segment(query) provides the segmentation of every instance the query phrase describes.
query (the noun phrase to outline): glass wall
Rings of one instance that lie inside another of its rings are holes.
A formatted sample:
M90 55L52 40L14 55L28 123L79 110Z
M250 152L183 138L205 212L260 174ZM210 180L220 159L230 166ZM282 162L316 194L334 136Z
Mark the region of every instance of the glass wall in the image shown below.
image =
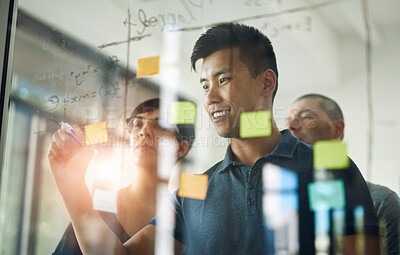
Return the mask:
M167 195L178 188L181 174L201 174L223 158L231 140L218 135L203 105L204 92L200 84L201 62L196 64L198 72L191 70L190 57L195 42L206 29L223 22L240 22L257 28L271 39L276 54L279 71L279 88L272 112L279 130L285 129L290 106L295 99L306 93L320 93L336 99L343 109L346 123L345 141L348 145L348 153L358 166L365 179L388 187L398 193L400 180L398 149L392 141L400 141L400 137L397 131L400 119L394 112L399 108L399 75L396 70L400 57L400 35L398 28L400 21L394 7L400 7L397 1L345 1L238 0L232 1L194 0L120 0L82 1L20 0L17 4L14 40L10 49L10 76L3 75L3 80L8 77L9 101L7 123L2 129L3 158L0 182L0 254L50 254L55 250L71 219L61 194L51 174L48 157L50 146L61 122L79 126L83 131L93 124L106 123L107 139L94 142L97 151L85 174L85 182L92 197L97 190L106 192L103 211L115 212L108 207L116 206L115 193L137 184L137 167L133 165L131 129L125 124L138 104L152 98L161 98L159 118L171 116L171 104L177 100L194 102L197 106L186 116L195 116L195 139L188 154L175 165L176 148L158 152L158 169L168 168L165 179L170 180ZM290 212L284 217L288 222L274 225L280 237L298 239L296 213ZM298 254L297 242L276 242L277 254ZM272 169L272 178L285 178L286 170L277 175ZM291 196L292 210L297 210L297 202ZM274 204L276 197L270 194L268 204ZM270 215L279 215L279 211L267 210ZM297 190L297 183L289 188Z

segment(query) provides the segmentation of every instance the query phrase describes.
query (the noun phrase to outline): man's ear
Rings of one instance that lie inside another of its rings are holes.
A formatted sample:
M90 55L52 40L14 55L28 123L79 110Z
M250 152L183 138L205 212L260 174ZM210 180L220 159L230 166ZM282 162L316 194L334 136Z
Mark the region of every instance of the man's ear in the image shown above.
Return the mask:
M333 134L333 139L337 140L341 140L343 135L344 129L344 121L342 120L336 120L334 121L333 122L334 131Z
M275 89L276 85L276 76L275 72L271 69L267 69L261 73L262 77L263 87L263 95L266 96L272 95Z
M188 141L184 140L179 143L179 148L177 153L179 158L180 159L184 157L187 153L189 149L189 145Z

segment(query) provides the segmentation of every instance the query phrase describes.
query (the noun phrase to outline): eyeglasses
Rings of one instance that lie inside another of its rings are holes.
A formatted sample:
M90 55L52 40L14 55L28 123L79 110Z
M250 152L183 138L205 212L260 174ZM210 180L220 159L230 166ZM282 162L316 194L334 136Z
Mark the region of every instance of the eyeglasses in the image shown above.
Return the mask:
M289 116L286 120L287 125L289 126L294 125L303 126L309 128L313 128L316 126L316 122L317 118L316 112L309 110L307 111L301 111L301 112L294 115Z
M130 118L126 119L127 127L129 132L132 133L139 133L142 128L148 123L154 130L163 133L174 133L179 134L179 132L178 128L174 125L169 124L166 120L157 118L155 119L148 119L140 117L132 117L134 118Z

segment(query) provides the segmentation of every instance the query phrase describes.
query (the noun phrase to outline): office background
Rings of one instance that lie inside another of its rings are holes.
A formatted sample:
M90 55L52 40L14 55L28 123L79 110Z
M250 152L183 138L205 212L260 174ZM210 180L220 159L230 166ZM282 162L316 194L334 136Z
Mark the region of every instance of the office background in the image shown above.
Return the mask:
M291 103L298 97L307 93L320 93L336 99L344 113L346 126L344 139L348 146L348 154L357 164L366 180L386 186L399 193L400 173L400 150L397 145L400 141L400 116L397 112L400 107L400 71L400 18L398 14L400 2L395 0L314 0L166 0L114 0L82 1L22 0L8 3L0 1L5 16L9 5L14 5L10 47L4 47L8 60L3 63L3 86L8 85L9 107L1 132L2 150L0 217L0 254L48 254L54 249L69 220L63 204L49 173L46 155L51 136L58 126L49 119L63 120L82 125L106 121L117 148L124 139L120 118L142 101L154 97L177 97L197 102L197 137L192 150L181 167L185 172L201 173L223 158L228 141L218 137L202 105L203 92L199 82L199 74L191 71L189 57L195 40L210 25L222 22L236 21L255 26L269 36L276 51L279 73L279 86L273 112L279 128L285 129L285 120ZM138 59L160 55L160 74L136 79ZM115 177L110 190L127 184L120 181L124 170L110 169ZM6 34L7 21L2 16L1 29Z

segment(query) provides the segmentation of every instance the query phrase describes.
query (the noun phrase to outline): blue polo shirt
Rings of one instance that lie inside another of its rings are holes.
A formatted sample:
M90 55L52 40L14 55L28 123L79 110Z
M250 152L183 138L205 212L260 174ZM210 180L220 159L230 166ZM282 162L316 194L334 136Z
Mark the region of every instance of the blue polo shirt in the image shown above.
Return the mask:
M205 200L199 200L181 197L174 194L174 199L176 214L176 221L175 238L187 247L186 254L273 254L272 239L263 214L263 194L262 171L264 164L271 163L293 171L298 176L298 186L299 250L299 254L315 254L314 241L315 235L314 214L309 208L309 200L307 192L307 185L313 181L313 155L311 146L301 143L287 130L283 130L281 140L271 153L258 159L252 167L234 161L232 151L229 145L224 159L205 172L209 177L207 196ZM359 205L363 206L365 214L364 221L364 232L379 235L378 225L376 216L366 184L355 164L351 162L349 169L331 171L334 179L340 179L344 181L346 204L345 212L346 218L344 230L346 234L354 234L353 211Z

